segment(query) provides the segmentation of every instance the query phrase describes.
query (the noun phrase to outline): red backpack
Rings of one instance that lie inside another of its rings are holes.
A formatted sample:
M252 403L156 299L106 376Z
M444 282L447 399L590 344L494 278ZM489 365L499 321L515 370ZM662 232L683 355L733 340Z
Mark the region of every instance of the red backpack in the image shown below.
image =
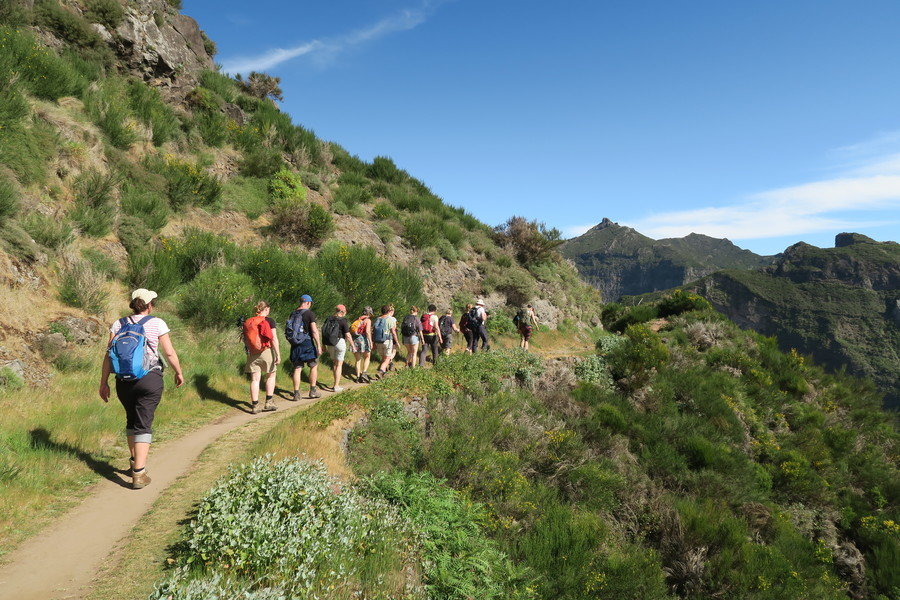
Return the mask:
M433 315L431 314L424 314L421 318L423 334L434 334L435 330L432 319Z
M273 339L273 333L270 325L264 316L255 316L245 320L243 324L243 334L245 343L249 351L253 353L259 353L270 346Z

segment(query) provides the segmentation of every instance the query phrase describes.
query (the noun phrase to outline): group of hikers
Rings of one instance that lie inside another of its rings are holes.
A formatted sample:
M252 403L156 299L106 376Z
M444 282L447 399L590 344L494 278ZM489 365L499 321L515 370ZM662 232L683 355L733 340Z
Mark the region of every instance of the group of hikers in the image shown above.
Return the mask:
M309 399L321 398L320 388L335 392L343 391L341 384L348 351L353 354L353 373L347 377L356 383L369 383L373 379L368 373L373 351L381 358L373 378L381 379L393 368L401 346L406 350L404 362L407 367L425 366L430 352L432 364L453 348L454 334L461 333L466 343L464 351L469 353L490 350L487 323L490 316L482 299L467 305L457 323L451 308L438 317L436 305L430 304L421 316L414 305L398 324L393 304L381 306L379 317L369 305L350 323L346 305L338 304L320 327L312 307L313 297L303 294L299 305L287 319L283 333L290 347L289 359L292 367L293 401L300 401L303 370L308 367ZM157 293L143 288L132 292L130 305L133 315L115 321L111 326L107 351L103 361L99 395L107 403L110 397L109 376L114 373L116 393L126 412L126 432L130 453L130 473L133 489L141 489L150 483L146 463L152 438L153 418L163 392L163 355L175 374L176 388L184 384L184 376L166 324L162 319L152 315ZM268 303L260 300L253 316L240 322L241 335L247 356L245 370L250 376L250 404L252 413L277 410L274 401L278 365L282 362L277 326ZM513 320L520 337L520 347L527 350L534 328L538 323L533 307L529 305L517 312ZM319 383L318 364L320 356L327 352L332 363L333 385L326 386ZM265 388L265 399L260 407L260 385Z

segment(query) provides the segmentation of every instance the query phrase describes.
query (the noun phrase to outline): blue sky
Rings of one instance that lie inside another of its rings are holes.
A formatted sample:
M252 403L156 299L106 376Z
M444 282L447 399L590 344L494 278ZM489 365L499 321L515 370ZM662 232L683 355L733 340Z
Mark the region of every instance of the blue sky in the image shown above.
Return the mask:
M386 154L452 204L463 206L485 222L496 225L512 214L522 214L575 234L607 217L657 238L697 232L730 239L759 253L774 253L799 240L830 247L837 232L858 231L882 240L900 240L900 37L896 35L900 4L893 0L845 1L816 0L733 2L702 0L615 1L449 0L285 1L185 0L185 12L196 18L220 48L217 61L232 71L264 70L282 78L286 109L297 122L367 160Z

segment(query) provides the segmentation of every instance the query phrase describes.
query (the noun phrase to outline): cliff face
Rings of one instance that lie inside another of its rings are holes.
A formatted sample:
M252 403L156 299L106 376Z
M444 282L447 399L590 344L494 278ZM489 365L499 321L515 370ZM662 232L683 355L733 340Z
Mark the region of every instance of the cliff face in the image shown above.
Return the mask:
M581 236L567 241L561 248L561 252L575 263L584 280L602 291L604 298L613 301L627 295L635 295L677 287L722 269L748 269L766 265L770 259L739 248L726 239L718 239L693 233L685 237L654 240L630 228L621 226L605 218L601 223Z
M871 378L885 395L887 406L900 406L900 245L893 242L878 242L856 234L840 234L834 249L823 249L801 243L788 248L775 265L756 271L721 271L700 280L695 287L719 310L741 326L777 338L783 349L793 348L836 370L844 367L857 376Z

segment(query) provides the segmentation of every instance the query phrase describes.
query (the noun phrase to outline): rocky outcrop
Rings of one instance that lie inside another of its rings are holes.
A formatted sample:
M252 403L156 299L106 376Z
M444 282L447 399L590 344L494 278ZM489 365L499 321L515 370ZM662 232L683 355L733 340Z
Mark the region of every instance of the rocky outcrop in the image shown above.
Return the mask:
M200 28L194 19L173 11L165 0L138 0L125 8L125 17L115 32L114 45L119 55L128 67L156 85L169 87L176 91L185 91L192 85L200 71L214 68L212 58L207 54Z

